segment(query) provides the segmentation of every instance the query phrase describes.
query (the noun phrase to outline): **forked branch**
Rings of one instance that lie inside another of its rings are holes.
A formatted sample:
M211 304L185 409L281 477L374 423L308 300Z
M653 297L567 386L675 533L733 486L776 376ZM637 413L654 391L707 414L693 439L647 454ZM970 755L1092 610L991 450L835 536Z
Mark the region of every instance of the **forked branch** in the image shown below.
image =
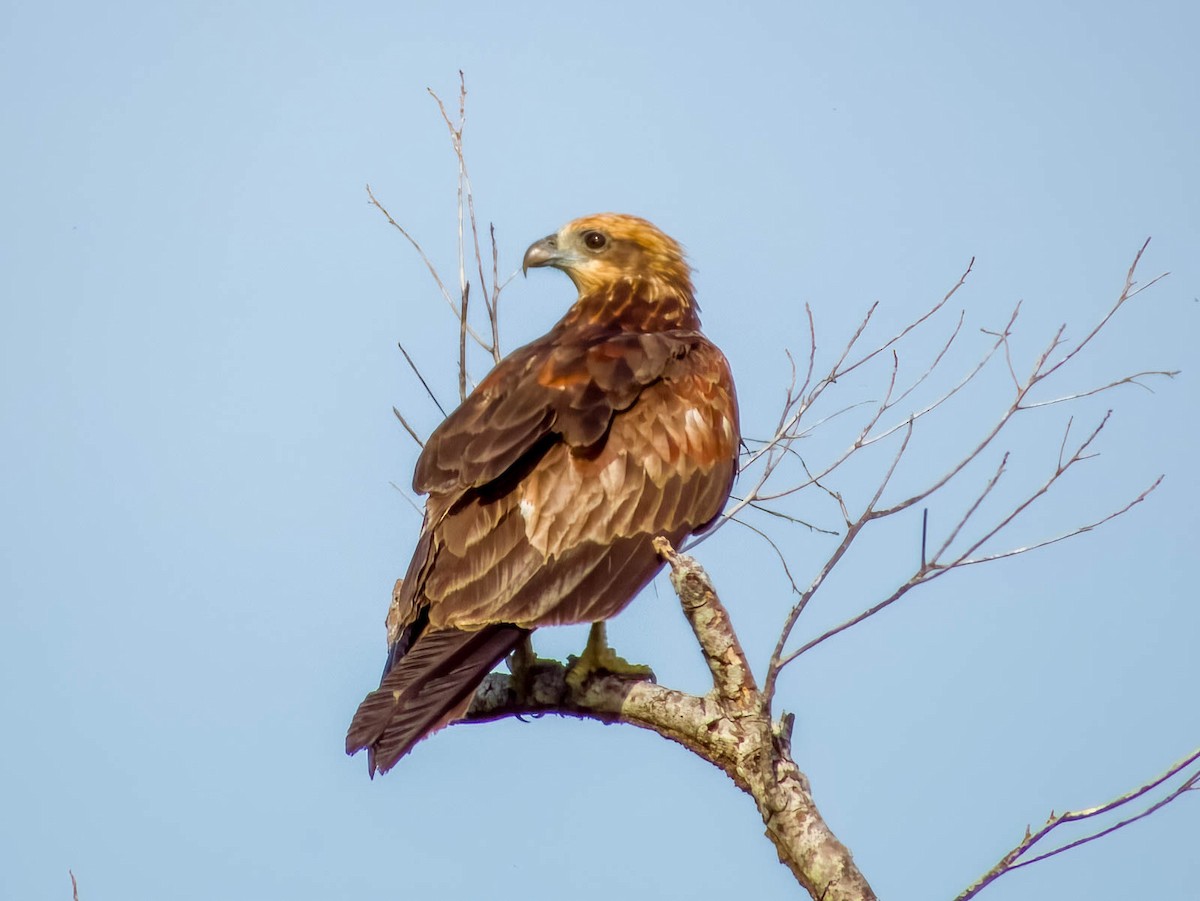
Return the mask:
M467 93L464 74L459 70L458 119L452 119L441 97L431 89L426 89L435 102L449 134L457 165L457 263L459 286L457 301L451 294L437 267L414 236L398 222L376 197L368 183L366 187L369 201L406 240L414 249L426 267L459 326L457 377L459 400L464 399L472 386L468 362L468 338L496 362L501 360L498 312L501 292L513 276L501 280L499 273L499 255L494 226L489 226L491 265L486 266L480 239L473 192L463 146ZM490 337L486 338L471 324L472 281L468 275L467 252L473 257L472 267L477 274L479 289L475 295L482 295ZM445 417L446 412L402 343L399 349L426 392ZM396 417L418 445L423 447L423 440L398 408L393 408ZM486 272L491 269L490 288ZM470 249L467 245L468 226L470 234Z
M954 901L967 901L975 896L984 888L1008 872L1039 862L1112 833L1154 813L1188 792L1200 790L1200 747L1144 785L1094 807L1057 814L1052 811L1045 824L1036 833L1027 827L1024 837L1014 848L1004 855L996 865L960 894ZM1062 826L1072 823L1093 820L1145 798L1181 775L1179 782L1161 797L1146 806L1137 813L1046 851L1029 856L1036 846Z
M765 513L777 523L808 523L785 506L810 495L833 507L842 525L836 544L803 591L799 589L777 543L762 529L745 521L778 552L797 598L786 616L760 689L724 606L700 565L659 538L654 547L671 568L671 581L710 673L712 685L701 695L600 672L578 684L566 678L571 665L541 660L516 676L491 674L480 687L466 718L472 722L543 712L634 725L675 741L717 766L754 799L779 855L811 897L825 901L862 901L875 897L847 850L830 831L813 802L808 782L790 756L791 715L772 716L773 701L783 669L805 652L895 604L917 586L962 567L1004 559L1083 534L1128 512L1160 485L1161 476L1137 496L1100 519L999 552L984 550L1080 463L1090 459L1108 416L1071 449L1069 425L1043 484L1011 501L988 521L1010 458L1006 451L990 467L990 473L955 513L951 527L929 546L936 548L882 598L847 620L794 648L792 639L804 613L868 527L925 503L963 478L971 464L990 453L1018 415L1049 409L1159 376L1173 377L1174 370L1145 371L1115 378L1100 386L1044 398L1040 389L1088 347L1127 302L1164 276L1138 287L1135 273L1146 249L1145 243L1134 257L1118 299L1077 345L1063 353L1065 325L1053 334L1022 377L1013 339L1020 303L951 385L911 411L900 407L947 368L963 338L964 311L947 323L942 315L973 269L974 258L944 296L888 337L864 351L878 305L872 303L828 368L818 365L817 325L807 304L809 350L802 374L789 354L790 378L774 428L745 453L740 470L744 487L714 528L688 547L705 540L726 522ZM463 146L467 91L461 71L457 119L432 90L458 164L458 297L454 297L426 252L366 187L370 201L416 250L459 325L458 382L460 398L469 390L468 349L471 341L498 362L501 358L498 313L502 281L494 228L489 225L490 265L486 265ZM965 901L1003 874L1099 838L1144 817L1200 785L1200 749L1151 782L1099 807L1052 816L1037 833L1031 833L957 900ZM901 492L894 490L915 430L998 365L1012 392L959 458L944 463L938 476ZM865 505L838 490L833 481L848 463L892 441L890 456L879 459L881 476ZM1033 849L1061 825L1101 817L1170 787L1166 794L1137 813L1080 838L1039 853ZM853 421L846 444L824 461L807 460L801 443L819 428L827 428ZM867 374L885 366L879 375L882 398L826 404L852 373ZM944 337L916 370L908 370L904 352L915 331L943 321ZM488 326L473 327L479 315L470 299L481 299ZM438 401L404 348L400 349L430 397ZM397 409L396 416L418 445L422 439Z
M809 408L789 390L776 435L758 454L768 453L763 469L753 488L731 509L730 514L785 499L810 486L819 486L836 501L844 517L846 505L840 493L827 487L827 479L853 456L903 428L904 435L897 452L879 482L873 498L853 520L847 515L843 536L785 618L776 647L768 663L764 694L769 703L774 696L780 671L804 653L895 604L917 586L963 566L1003 559L1083 534L1123 514L1144 499L1161 482L1161 478L1119 509L1096 521L1072 528L1057 536L996 553L977 556L978 551L1011 526L1015 519L1044 497L1073 467L1095 455L1091 449L1108 420L1107 415L1068 456L1064 450L1070 427L1069 423L1055 467L1042 485L1012 504L1008 511L983 528L975 524L986 500L993 495L1004 473L1008 454L1004 453L993 475L963 510L929 559L923 554L918 567L880 601L791 651L785 650L804 610L867 527L925 502L961 477L994 443L1020 413L1097 394L1151 375L1173 376L1171 371L1144 372L1113 380L1105 386L1048 401L1029 401L1031 393L1079 352L1078 346L1057 363L1050 362L1055 350L1061 346L1065 326L1060 328L1036 358L1027 377L1017 376L1011 342L1020 307L1019 303L1001 329L988 332L994 338L987 350L953 388L897 426L876 429L884 413L895 405L893 398L898 364L894 356L886 376L883 399L844 451L814 473L806 462L802 466L805 480L777 491L768 488L795 442L805 432L800 419ZM1012 397L964 455L948 466L945 472L900 500L881 506L881 497L892 479L918 419L933 412L978 376L1000 351L1013 385ZM848 366L845 362L870 321L870 313L859 325L830 372L838 375L879 356L918 325L929 320L962 285L966 272L944 298L893 337ZM1142 245L1128 273L1122 293L1097 326L1086 335L1079 346L1089 344L1120 307L1138 293L1133 275L1146 245ZM948 340L914 384L922 383L939 364L961 329L961 316ZM974 532L962 550L952 552L968 529ZM809 394L817 396L830 387L825 378Z
M850 855L819 814L807 780L790 757L791 715L772 721L729 617L706 573L694 559L676 552L664 538L657 538L654 546L671 567L671 582L712 676L711 689L703 695L693 695L648 682L598 672L576 687L567 677L569 666L539 659L530 673L513 676L493 673L482 684L468 713L468 722L547 713L635 725L682 745L719 768L753 798L780 858L813 899L828 901L873 901L876 897Z

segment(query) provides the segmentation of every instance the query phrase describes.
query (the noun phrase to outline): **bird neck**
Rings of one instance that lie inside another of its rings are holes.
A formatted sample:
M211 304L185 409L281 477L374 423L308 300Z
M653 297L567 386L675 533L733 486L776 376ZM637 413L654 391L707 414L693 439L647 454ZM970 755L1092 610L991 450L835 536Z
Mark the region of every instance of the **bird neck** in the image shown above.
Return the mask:
M650 332L678 329L698 330L700 326L698 308L690 283L646 278L623 278L606 286L582 293L560 323L565 327L576 327L601 324L623 331Z

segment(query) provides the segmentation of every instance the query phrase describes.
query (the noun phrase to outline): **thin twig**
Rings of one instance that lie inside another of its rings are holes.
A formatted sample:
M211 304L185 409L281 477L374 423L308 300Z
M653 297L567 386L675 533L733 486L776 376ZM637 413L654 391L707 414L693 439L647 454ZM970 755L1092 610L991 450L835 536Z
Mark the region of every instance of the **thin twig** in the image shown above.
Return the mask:
M447 414L444 408L439 401L421 372L405 348L402 343L398 342L398 347L411 369L417 377L425 390L427 394L441 413L444 419Z
M417 504L408 494L406 491L393 481L388 482L402 497L417 514L419 518L423 519L425 514L423 510Z
M702 536L688 544L689 548L712 536L717 530L751 503L779 499L794 493L815 482L812 478L802 484L770 494L763 493L763 489L794 442L812 432L820 423L800 429L801 419L831 385L896 343L943 307L962 286L974 263L973 259L953 287L936 303L891 338L850 365L843 365L865 331L878 307L878 303L872 304L845 345L829 372L809 390L815 365L816 331L811 307L806 304L806 313L809 321L810 351L805 382L799 391L795 391L796 371L790 352L787 357L792 366L792 376L775 433L763 446L750 454L739 469L744 472L761 461L765 464L754 488L739 502L723 513L721 519ZM863 446L876 440L866 438L885 411L896 402L892 397L899 359L893 350L893 369L887 397L858 439L838 460L819 474L816 479L827 476ZM958 331L957 327L949 340L930 368L930 372L939 363ZM854 408L856 404L845 408L836 415Z
M1105 829L1029 859L1012 865L1009 869L1017 869L1038 862L1112 833L1155 812L1188 791L1195 790L1200 782L1200 771L1192 775L1167 796L1136 815L1125 819ZM1064 816L1062 822L1072 821L1069 814Z
M842 540L788 614L770 660L763 690L765 709L770 710L779 673L794 658L794 654L784 658L784 650L797 621L812 598L867 524L875 518L874 509L906 451L913 432L911 428L906 432L892 463L862 515L855 522L850 523Z
M1077 448L1070 458L1065 463L1061 462L1041 486L1013 508L1008 514L997 522L992 528L981 535L952 562L948 568L957 566L1009 525L1019 515L1048 493L1055 483L1076 464L1090 458L1085 452L1100 434L1107 424L1111 415L1110 410L1093 431Z
M460 402L465 400L467 395L467 382L468 376L466 359L467 345L466 341L467 337L466 328L471 282L464 282L462 292L462 315L459 340L459 359L460 363L458 369Z
M389 224L402 234L402 235L418 253L434 280L439 290L450 309L457 319L459 315L459 310L452 298L434 265L415 238L394 219L390 213L375 197L368 183L366 189L370 203L376 207L385 217ZM485 350L489 349L489 344L468 325L468 334Z
M896 406L928 379L941 363L960 333L965 320L965 310L961 310L955 326L949 337L934 359L921 375L903 392L892 402L891 406Z
M814 524L782 511L772 509L759 503L750 503L749 508L805 528L812 532L836 537L840 534L837 530L827 529Z
M973 558L968 556L989 538L996 534L1000 527L993 528L984 538L974 543L962 556L948 564L926 563L888 597L838 625L829 629L781 659L780 669L822 643L875 615L893 604L918 585L932 580L963 566L991 562L1042 548L1090 531L1120 516L1144 500L1164 480L1161 475L1154 483L1121 508L1098 520L1050 539L1027 546L983 557ZM1032 498L1018 506L1018 511L1027 508ZM1040 490L1033 497L1041 496L1044 491ZM1014 514L1004 520L1010 522ZM1051 482L1058 477L1052 475Z
M493 359L497 364L501 359L499 329L499 299L503 287L500 283L498 274L499 264L499 255L495 232L495 227L493 223L489 223L489 232L492 255L492 287L491 300L486 304L491 328Z
M1096 832L1025 860L1021 860L1032 848L1063 824L1082 821L1114 811L1144 796L1200 761L1200 747L1170 767L1163 773L1145 784L1098 806L1059 814L1052 813L1044 825L1036 833L1027 828L1024 838L990 870L958 896L954 901L968 901L984 888L1006 873L1049 858L1112 833L1155 812L1187 792L1200 789L1200 768L1190 774L1166 796L1135 815Z
M740 519L734 519L733 521L761 537L774 551L794 594L800 594L800 590L789 568L786 557L776 543L762 530Z
M809 353L804 382L799 391L799 395L804 395L807 391L812 379L815 366L817 343L814 315L810 304L806 302L805 307L806 317L809 329ZM795 380L793 370L793 386Z
M955 565L960 567L990 562L1015 556L1045 547L1091 531L1123 514L1146 499L1161 484L1165 477L1161 474L1154 482L1121 508L1099 519L1082 526L1075 527L1064 533L1032 544L980 557L968 557L956 561Z
M1049 376L1062 367L1086 347L1107 324L1124 303L1151 287L1169 274L1165 272L1153 278L1145 285L1133 290L1136 283L1134 279L1138 265L1152 238L1148 237L1136 254L1127 272L1123 289L1117 300L1107 313L1079 343L1060 360L1045 372L1045 376Z
M890 348L914 330L933 316L948 303L964 284L972 269L976 258L972 257L967 266L956 283L941 299L922 315L908 324L898 333L890 339L867 354L854 363L847 366L843 369L839 367L838 376L842 377L854 371L884 351ZM857 341L859 331L851 341ZM871 312L875 309L873 305Z
M392 410L395 416L407 432L423 451L425 445L423 441L401 413L393 404Z
M954 541L983 502L992 492L1005 472L1010 453L1005 452L1002 457L1001 461L994 473L980 493L959 519L958 523L952 528L942 544L935 552L929 563L936 565L942 556Z
M988 364L1003 344L1003 340L996 340L973 367L952 388L920 410L909 414L913 420L919 420L939 408L971 383ZM907 418L865 440L863 446L868 446L887 437L905 426ZM1010 327L1017 314L1015 310L1009 322Z
M1173 379L1180 374L1180 370L1160 370L1158 371L1143 371L1119 379L1099 387L1048 400L1024 404L1023 409L1030 410L1069 402L1096 395L1127 384L1136 386L1153 393L1153 389L1137 380L1153 376L1161 376Z

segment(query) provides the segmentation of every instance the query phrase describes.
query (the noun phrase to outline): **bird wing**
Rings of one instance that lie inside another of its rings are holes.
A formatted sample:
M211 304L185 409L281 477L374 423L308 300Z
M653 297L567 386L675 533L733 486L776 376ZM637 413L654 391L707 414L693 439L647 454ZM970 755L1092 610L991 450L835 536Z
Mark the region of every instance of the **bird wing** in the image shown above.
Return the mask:
M554 335L506 359L429 439L413 483L431 492L423 537L405 583L410 618L427 609L430 627L475 630L496 622L533 626L604 619L617 613L659 568L650 541L660 533L674 542L708 524L722 509L735 473L738 441L737 408L728 366L720 352L697 331L587 335L570 341Z
M482 487L500 478L550 435L578 449L593 445L603 437L614 412L629 407L644 387L662 377L670 361L686 354L695 340L706 340L696 332L614 333L597 328L558 329L505 357L430 437L414 472L413 487L419 493L446 493Z
M414 487L430 492L422 534L397 599L403 627L391 650L381 685L362 702L347 736L347 752L370 748L370 769L386 771L421 738L463 715L480 680L536 626L597 621L616 615L653 577L661 565L651 543L660 534L675 543L712 522L725 504L735 473L739 438L737 405L728 365L720 351L696 331L614 334L567 340L553 335L506 358L432 435L417 466Z

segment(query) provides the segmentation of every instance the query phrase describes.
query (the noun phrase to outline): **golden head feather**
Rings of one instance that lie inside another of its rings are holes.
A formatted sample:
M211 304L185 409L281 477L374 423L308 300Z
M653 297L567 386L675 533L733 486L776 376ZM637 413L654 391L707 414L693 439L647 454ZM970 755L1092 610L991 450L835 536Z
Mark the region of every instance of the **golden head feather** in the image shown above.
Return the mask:
M581 297L610 289L619 282L635 282L648 301L674 296L689 306L695 299L690 272L681 245L645 219L625 214L602 213L574 220L552 234L531 245L524 257L524 268L549 266L563 270L574 282Z

